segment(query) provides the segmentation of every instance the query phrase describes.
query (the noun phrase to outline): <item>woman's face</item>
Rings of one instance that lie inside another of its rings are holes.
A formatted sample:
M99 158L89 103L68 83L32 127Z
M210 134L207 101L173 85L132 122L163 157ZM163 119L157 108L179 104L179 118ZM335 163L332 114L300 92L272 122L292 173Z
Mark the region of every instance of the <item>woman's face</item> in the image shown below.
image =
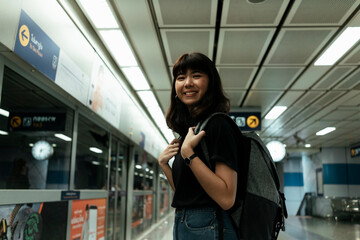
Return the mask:
M208 88L209 79L207 74L189 69L185 72L180 74L176 77L175 84L175 90L178 97L184 104L188 106L189 110L194 106L202 99L206 92Z

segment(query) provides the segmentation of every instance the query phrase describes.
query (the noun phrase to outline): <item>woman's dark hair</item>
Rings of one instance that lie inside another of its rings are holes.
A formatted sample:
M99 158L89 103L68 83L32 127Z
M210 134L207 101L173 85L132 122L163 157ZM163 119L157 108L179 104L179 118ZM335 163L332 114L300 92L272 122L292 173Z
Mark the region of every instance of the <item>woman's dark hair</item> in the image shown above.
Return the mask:
M213 62L208 57L203 54L195 52L196 53L187 53L180 56L173 67L173 78L171 94L170 105L166 115L166 120L168 127L182 136L185 136L190 126L192 126L202 119L215 112L223 112L227 113L229 111L230 105L229 99L225 96L219 74ZM192 109L191 114L186 105L181 102L176 95L175 84L177 76L181 73L184 73L190 69L194 71L199 71L206 74L209 79L208 88L204 96L196 106Z

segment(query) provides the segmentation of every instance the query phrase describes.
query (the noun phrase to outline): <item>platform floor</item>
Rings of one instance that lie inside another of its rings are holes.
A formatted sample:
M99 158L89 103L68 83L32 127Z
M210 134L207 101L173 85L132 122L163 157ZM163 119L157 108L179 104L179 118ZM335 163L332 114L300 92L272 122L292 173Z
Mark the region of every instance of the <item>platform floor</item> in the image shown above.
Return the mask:
M290 216L286 221L286 231L280 233L278 240L331 240L360 240L360 222L337 222L333 220L329 220L311 217L302 217ZM174 213L171 213L161 221L153 226L147 231L137 238L137 240L172 240L172 230L174 219Z

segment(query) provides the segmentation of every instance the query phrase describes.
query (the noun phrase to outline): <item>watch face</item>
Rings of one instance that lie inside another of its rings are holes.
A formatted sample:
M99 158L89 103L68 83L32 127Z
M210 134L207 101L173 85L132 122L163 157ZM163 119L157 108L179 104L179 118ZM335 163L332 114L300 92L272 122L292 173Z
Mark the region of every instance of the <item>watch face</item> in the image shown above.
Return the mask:
M47 142L43 140L39 140L41 141L36 142L33 147L32 149L32 153L33 157L37 160L45 160L49 158L53 153L53 149L51 145Z

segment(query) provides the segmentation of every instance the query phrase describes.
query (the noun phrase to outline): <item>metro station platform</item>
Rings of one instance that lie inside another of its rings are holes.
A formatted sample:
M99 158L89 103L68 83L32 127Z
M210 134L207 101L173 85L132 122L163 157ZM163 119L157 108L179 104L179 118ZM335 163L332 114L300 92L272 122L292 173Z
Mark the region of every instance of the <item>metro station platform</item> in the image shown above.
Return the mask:
M360 221L355 222L347 221L337 221L330 219L325 219L313 217L301 216L290 216L286 221L286 232L280 232L278 240L360 240ZM174 212L171 212L168 216L164 217L163 220L158 223L153 225L149 230L137 238L137 240L171 240L174 220Z

